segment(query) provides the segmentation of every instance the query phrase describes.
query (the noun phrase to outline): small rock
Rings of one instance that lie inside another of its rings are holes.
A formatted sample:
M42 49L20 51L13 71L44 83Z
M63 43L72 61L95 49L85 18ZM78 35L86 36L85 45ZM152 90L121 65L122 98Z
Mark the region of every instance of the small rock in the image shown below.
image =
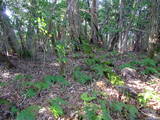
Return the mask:
M127 67L121 70L121 75L126 78L136 78L138 75L137 71L134 69Z

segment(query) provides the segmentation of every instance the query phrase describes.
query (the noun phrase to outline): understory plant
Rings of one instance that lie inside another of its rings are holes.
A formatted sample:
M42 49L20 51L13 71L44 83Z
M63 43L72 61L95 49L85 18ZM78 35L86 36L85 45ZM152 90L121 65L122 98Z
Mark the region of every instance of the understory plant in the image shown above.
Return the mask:
M92 77L88 75L84 72L82 72L80 68L75 68L74 73L73 71L73 76L74 80L82 84L87 84L91 82L92 81Z
M36 120L36 115L38 112L40 108L39 106L35 105L31 106L30 106L26 108L19 112L16 118L16 120Z
M113 113L117 112L120 116L122 118L126 118L127 116L127 119L132 120L136 120L139 113L138 114L138 110L134 105L128 104L126 104L122 102L118 101L107 101L99 98L95 96L93 95L95 94L90 93L90 94L87 92L83 92L85 93L82 93L80 97L84 102L84 111L85 113L84 118L88 120L111 120L113 119L111 115L111 113Z
M128 63L120 65L119 68L122 69L126 67L129 67L134 69L139 70L139 68L143 68L144 69L140 69L140 73L146 75L152 74L156 74L156 75L160 76L160 72L159 67L157 67L158 62L152 59L148 58L143 58L142 60L136 61L132 61Z
M49 89L51 85L58 83L59 84L62 86L68 86L69 84L70 83L66 80L65 79L63 76L57 75L53 76L51 75L47 75L45 76L44 76L43 80L35 82L29 81L23 81L22 84L22 90L23 90L22 92L25 96L29 98L33 97L37 95L37 93L41 92L43 90Z
M62 107L62 105L68 104L67 103L67 102L61 98L57 97L57 98L50 100L50 109L53 114L55 118L57 118L63 115L64 115L64 111Z
M64 75L65 73L65 63L66 65L68 58L67 60L66 53L66 46L65 41L57 41L56 44L56 48L55 46L57 57L57 59L60 65L60 71L59 71L61 75Z
M147 105L148 102L153 99L160 102L160 97L158 97L157 93L153 90L152 90L145 88L144 92L138 94L138 102L143 106Z

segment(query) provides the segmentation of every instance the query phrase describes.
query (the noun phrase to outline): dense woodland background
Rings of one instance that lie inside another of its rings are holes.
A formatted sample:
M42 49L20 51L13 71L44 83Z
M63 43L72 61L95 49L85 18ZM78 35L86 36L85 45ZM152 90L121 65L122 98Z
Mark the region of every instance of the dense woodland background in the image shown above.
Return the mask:
M160 120L160 88L160 0L0 0L0 120L62 120L60 119L69 120Z

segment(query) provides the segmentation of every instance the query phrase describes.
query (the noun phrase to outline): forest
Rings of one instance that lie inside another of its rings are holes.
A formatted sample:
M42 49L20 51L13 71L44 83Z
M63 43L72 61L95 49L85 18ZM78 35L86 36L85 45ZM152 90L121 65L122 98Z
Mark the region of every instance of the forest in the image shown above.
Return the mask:
M0 0L0 120L160 120L160 0Z

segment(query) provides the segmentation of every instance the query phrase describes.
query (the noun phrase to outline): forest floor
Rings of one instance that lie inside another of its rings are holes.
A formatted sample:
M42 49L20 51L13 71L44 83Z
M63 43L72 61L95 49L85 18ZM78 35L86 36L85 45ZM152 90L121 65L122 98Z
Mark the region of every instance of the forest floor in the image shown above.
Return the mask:
M39 61L34 62L26 60L21 60L13 57L11 60L17 67L16 69L11 69L9 70L2 66L0 66L0 120L35 120L33 112L29 113L24 111L31 106L40 106L36 113L36 120L83 120L87 119L91 120L103 118L103 120L160 120L160 78L158 77L160 72L159 64L147 58L143 55L139 53L129 53L121 54L114 52L107 53L104 51L99 51L92 56L82 53L76 53L67 56L67 62L65 68L65 77L60 76L59 72L61 68L55 57L51 56L46 57L44 63L44 58L42 54L39 55ZM112 69L112 73L107 71L108 69ZM49 84L43 82L49 80ZM109 67L106 70L104 66ZM56 81L57 79L61 79L61 81ZM26 119L24 114L27 114ZM57 78L53 77L57 76Z

